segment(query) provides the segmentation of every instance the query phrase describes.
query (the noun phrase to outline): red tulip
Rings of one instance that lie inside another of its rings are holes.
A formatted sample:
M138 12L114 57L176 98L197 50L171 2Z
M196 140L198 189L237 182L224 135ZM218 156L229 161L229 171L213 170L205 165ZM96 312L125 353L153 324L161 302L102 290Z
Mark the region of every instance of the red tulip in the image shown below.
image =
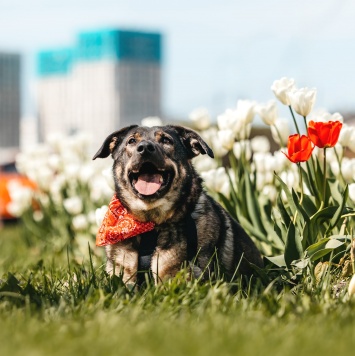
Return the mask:
M338 140L341 128L342 128L342 123L338 121L318 122L310 121L308 125L308 135L310 139L317 147L321 148L325 148L334 147Z
M289 135L288 146L288 154L284 153L289 160L294 163L298 163L302 162L307 161L310 157L314 148L311 141L308 137L304 135L295 134L290 136Z

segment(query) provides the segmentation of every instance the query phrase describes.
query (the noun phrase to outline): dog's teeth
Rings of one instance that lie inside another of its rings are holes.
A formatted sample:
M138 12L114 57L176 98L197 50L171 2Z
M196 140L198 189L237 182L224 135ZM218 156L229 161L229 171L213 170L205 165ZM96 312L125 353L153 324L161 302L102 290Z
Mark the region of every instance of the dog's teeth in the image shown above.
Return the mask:
M160 175L159 182L161 183L165 182L164 181L163 177L161 176Z

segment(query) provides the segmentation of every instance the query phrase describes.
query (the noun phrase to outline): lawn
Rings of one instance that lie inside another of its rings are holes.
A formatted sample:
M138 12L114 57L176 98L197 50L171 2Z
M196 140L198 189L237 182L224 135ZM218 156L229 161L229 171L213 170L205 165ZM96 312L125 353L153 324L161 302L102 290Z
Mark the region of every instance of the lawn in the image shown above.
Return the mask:
M244 290L222 281L203 283L185 280L183 273L167 283L158 287L150 286L137 292L131 291L122 284L119 278L110 279L105 273L97 258L79 263L65 253L54 254L33 243L30 247L20 225L7 225L0 233L0 345L1 355L162 355L175 355L303 355L307 354L338 355L351 355L355 347L355 299L349 300L345 287L336 295L333 287L339 280L337 275L329 275L325 282L308 289L306 280L291 289L290 284L277 282L265 287L258 281Z

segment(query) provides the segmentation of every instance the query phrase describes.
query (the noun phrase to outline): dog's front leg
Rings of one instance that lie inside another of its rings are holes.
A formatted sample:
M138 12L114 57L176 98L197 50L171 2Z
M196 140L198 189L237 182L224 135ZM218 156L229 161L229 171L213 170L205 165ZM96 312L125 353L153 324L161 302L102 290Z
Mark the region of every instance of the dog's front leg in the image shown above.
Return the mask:
M107 259L106 268L106 272L111 275L123 276L122 277L124 283L136 283L138 264L138 236L123 241L115 244L106 246L106 253Z
M176 225L170 228L164 229L159 232L158 238L157 247L152 257L151 268L154 278L155 284L175 276L176 274L181 268L183 264L187 259L187 245L186 238L182 234L183 229L176 229Z

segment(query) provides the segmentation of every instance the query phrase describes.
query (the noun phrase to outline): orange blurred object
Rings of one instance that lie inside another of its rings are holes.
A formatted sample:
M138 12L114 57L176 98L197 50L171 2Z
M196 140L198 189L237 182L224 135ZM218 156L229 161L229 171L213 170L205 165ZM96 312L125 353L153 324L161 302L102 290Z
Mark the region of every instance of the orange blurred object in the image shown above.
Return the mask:
M35 189L35 184L27 178L17 173L13 172L0 172L0 219L13 219L14 217L9 213L7 209L7 205L11 202L11 198L9 194L8 187L8 183L13 180L19 182L21 185Z

